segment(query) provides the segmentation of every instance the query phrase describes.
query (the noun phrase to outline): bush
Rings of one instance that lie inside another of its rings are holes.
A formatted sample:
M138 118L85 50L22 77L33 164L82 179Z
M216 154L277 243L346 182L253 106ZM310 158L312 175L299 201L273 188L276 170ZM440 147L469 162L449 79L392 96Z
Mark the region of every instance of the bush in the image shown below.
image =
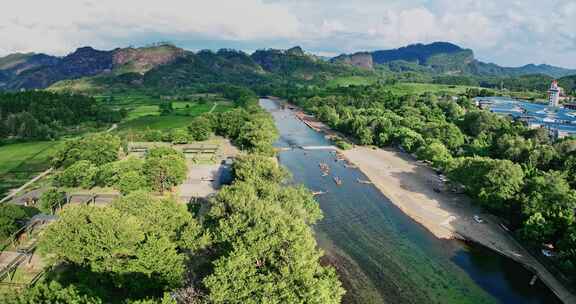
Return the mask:
M192 138L191 137L186 130L182 129L174 129L170 132L171 134L171 142L174 144L186 144L190 142Z
M448 165L452 159L450 152L442 143L438 142L433 142L421 147L417 151L417 155L418 159L425 160L432 162L433 166L437 168L445 169Z
M33 213L28 211L33 209L20 206L9 204L0 204L0 240L4 240L10 236L15 232L22 227L23 221L29 218Z
M334 139L334 142L337 147L343 150L347 150L352 149L353 145L349 143L343 139L339 137L338 137Z
M212 121L205 117L200 116L193 119L191 124L188 127L188 131L193 140L198 141L208 140L213 130L213 126Z
M127 194L139 190L146 190L148 187L148 181L145 175L138 171L128 171L124 172L121 172L117 183L115 186L122 194Z
M156 142L162 141L164 135L162 131L158 130L154 130L148 129L150 130L146 130L143 135L143 138L145 141Z

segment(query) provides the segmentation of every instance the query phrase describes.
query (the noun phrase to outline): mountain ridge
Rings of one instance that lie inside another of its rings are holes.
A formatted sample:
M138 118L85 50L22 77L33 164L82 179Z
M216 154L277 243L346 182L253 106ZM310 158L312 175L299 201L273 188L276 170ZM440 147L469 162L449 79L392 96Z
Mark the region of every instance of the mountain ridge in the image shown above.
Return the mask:
M126 85L144 85L152 83L169 87L176 85L181 86L189 86L198 83L216 83L221 79L227 79L239 84L263 83L267 80L284 81L289 80L322 82L337 76L346 75L370 74L382 70L393 73L414 72L422 75L443 76L498 76L511 77L540 74L558 78L569 75L576 75L576 71L544 64L528 64L521 67L504 67L491 63L485 63L476 59L473 51L448 42L437 42L429 44L414 44L396 49L340 55L327 61L322 58L306 52L299 45L286 50L276 49L259 49L251 54L231 49L222 49L216 52L208 50L191 52L167 43L135 48L131 47L108 50L97 50L88 46L82 47L63 57L32 53L20 54L13 54L0 58L0 90L40 89L50 87L65 80L66 84L58 86L64 88L68 85L79 88L77 80L98 76L98 81L108 86L118 83ZM250 79L243 79L243 75Z
M401 48L386 50L380 50L369 52L363 51L351 54L343 54L331 59L331 62L352 65L367 69L375 69L381 66L389 66L399 61L415 63L422 67L429 68L434 74L457 75L492 76L519 76L533 74L543 74L556 78L560 78L565 76L576 75L576 69L569 69L543 64L528 64L518 67L505 67L492 63L485 63L475 58L473 50L463 48L455 44L447 42L434 42L429 44L412 44ZM365 60L358 60L358 56L363 56ZM373 64L368 63L371 60ZM373 58L366 58L369 56Z
M130 47L111 50L97 50L89 46L80 47L73 52L63 57L59 57L43 54L13 54L0 58L0 89L12 90L45 88L59 81L80 78L115 72L119 74L131 72L144 73L160 65L169 63L182 56L186 51L174 46L164 44L147 47L135 48Z

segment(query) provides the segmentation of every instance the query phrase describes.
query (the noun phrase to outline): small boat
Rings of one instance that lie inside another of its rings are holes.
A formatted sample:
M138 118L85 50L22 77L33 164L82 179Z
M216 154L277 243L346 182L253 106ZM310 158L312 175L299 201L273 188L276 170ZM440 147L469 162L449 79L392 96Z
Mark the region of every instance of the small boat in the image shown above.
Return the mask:
M326 191L315 191L311 193L314 195L312 196L316 196L321 195L327 193Z
M357 166L352 164L347 163L343 165L345 166L343 167L355 169L358 168Z
M338 186L342 185L342 181L341 178L337 177L339 176L334 176L333 179L337 186L338 184Z
M357 182L363 184L372 184L372 182L368 180L362 180L358 178L357 177Z
M476 221L478 223L482 223L485 221L478 215L474 215L473 217L474 221Z

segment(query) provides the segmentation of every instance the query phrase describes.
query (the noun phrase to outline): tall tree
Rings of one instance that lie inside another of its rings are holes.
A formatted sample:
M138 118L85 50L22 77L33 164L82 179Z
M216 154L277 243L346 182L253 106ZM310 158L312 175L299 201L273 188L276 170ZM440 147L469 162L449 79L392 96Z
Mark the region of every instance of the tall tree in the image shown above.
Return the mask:
M576 208L576 192L570 188L568 183L560 172L547 172L532 177L528 179L521 195L522 211L526 218L526 222L523 229L524 233L529 239L537 242L550 241L555 241L561 238L563 234L567 231L568 227L574 223L574 211Z
M154 190L162 192L169 190L181 183L185 180L187 172L187 167L184 156L179 152L170 148L153 148L148 153L143 168L144 172L148 178L151 186Z
M513 198L521 190L523 185L524 173L520 165L515 164L508 160L494 160L489 158L477 157L457 158L448 173L450 179L461 183L466 187L468 192L480 202L484 206L494 211L507 212L510 210Z

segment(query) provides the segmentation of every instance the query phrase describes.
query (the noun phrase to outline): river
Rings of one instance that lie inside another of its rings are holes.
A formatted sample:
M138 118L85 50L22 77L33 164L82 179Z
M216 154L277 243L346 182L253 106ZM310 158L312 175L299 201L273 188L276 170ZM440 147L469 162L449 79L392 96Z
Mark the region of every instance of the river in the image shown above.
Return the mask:
M483 247L454 240L440 240L407 216L387 199L378 189L371 185L356 183L357 179L368 180L359 170L347 167L328 150L301 150L299 146L331 146L330 142L321 134L309 128L294 116L293 112L281 109L275 100L262 99L259 104L273 115L280 134L276 147L292 148L278 153L279 162L291 171L294 184L302 184L314 191L327 191L317 198L325 217L314 227L319 245L327 253L324 262L334 264L347 291L344 303L476 303L534 304L539 303L553 304L561 302L539 281L533 286L528 286L532 275L520 265ZM318 165L322 161L330 166L330 176L322 176ZM332 176L339 176L344 183L340 186L336 185Z

